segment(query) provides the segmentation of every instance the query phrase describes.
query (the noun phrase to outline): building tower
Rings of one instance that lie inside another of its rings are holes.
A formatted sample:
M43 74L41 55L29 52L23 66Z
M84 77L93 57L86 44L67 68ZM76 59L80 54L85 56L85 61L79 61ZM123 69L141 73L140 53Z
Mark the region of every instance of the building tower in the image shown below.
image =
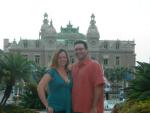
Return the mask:
M54 27L53 28L53 23L51 19L50 24L49 26L48 14L46 12L44 15L43 26L42 24L41 29L39 35L41 39L41 40L45 42L45 46L50 47L54 47L56 44L57 37L57 33Z
M100 36L96 25L95 26L96 23L94 14L92 14L91 17L90 25L87 32L87 41L90 48L97 48L99 44L99 40Z

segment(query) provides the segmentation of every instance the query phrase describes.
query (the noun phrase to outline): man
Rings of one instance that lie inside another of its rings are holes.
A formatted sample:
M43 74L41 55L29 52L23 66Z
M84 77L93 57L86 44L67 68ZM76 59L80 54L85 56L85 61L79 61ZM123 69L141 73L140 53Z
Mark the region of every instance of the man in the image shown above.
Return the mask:
M103 113L104 111L104 104L103 106L104 100L104 80L103 69L101 65L96 61L93 60L89 58L88 53L88 47L86 42L80 40L76 42L75 42L74 46L75 52L76 57L78 61L74 64L73 64L72 68L73 82L72 97L72 101L73 113Z

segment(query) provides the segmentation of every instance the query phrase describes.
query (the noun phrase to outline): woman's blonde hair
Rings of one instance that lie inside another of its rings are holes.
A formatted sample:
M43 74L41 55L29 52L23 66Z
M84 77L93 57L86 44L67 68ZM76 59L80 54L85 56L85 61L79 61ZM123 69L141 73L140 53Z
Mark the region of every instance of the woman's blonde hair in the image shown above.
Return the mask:
M64 52L65 53L67 58L67 62L65 66L65 69L68 70L67 67L68 69L69 61L69 57L67 51L63 49L60 49L56 52L55 53L52 59L52 63L51 63L50 67L54 68L58 68L58 58L60 53Z

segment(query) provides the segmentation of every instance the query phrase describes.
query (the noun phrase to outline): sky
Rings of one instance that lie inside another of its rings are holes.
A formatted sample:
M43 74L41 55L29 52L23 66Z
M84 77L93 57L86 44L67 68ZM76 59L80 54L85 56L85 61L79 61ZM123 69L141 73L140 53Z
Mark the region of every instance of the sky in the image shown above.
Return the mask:
M92 13L94 13L97 27L99 31L100 35L100 40L117 40L115 39L124 40L128 40L135 41L136 46L135 44L136 61L145 62L150 63L150 49L149 51L150 43L150 0L0 0L0 49L3 49L3 39L8 38L11 43L14 39L18 42L21 36L22 39L39 39L39 33L43 20L43 16L45 12L48 14L48 18L53 21L53 25L58 33L60 30L60 26L65 27L70 21L74 28L79 26L79 32L85 34L86 34L90 23L90 17Z

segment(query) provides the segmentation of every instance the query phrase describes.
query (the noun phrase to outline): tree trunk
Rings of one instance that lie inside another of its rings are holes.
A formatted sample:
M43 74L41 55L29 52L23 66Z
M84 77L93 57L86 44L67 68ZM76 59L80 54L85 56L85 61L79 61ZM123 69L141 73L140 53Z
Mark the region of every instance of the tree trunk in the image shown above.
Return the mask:
M7 101L10 96L12 90L12 86L14 85L11 84L7 84L3 97L0 103L0 105L5 105Z

